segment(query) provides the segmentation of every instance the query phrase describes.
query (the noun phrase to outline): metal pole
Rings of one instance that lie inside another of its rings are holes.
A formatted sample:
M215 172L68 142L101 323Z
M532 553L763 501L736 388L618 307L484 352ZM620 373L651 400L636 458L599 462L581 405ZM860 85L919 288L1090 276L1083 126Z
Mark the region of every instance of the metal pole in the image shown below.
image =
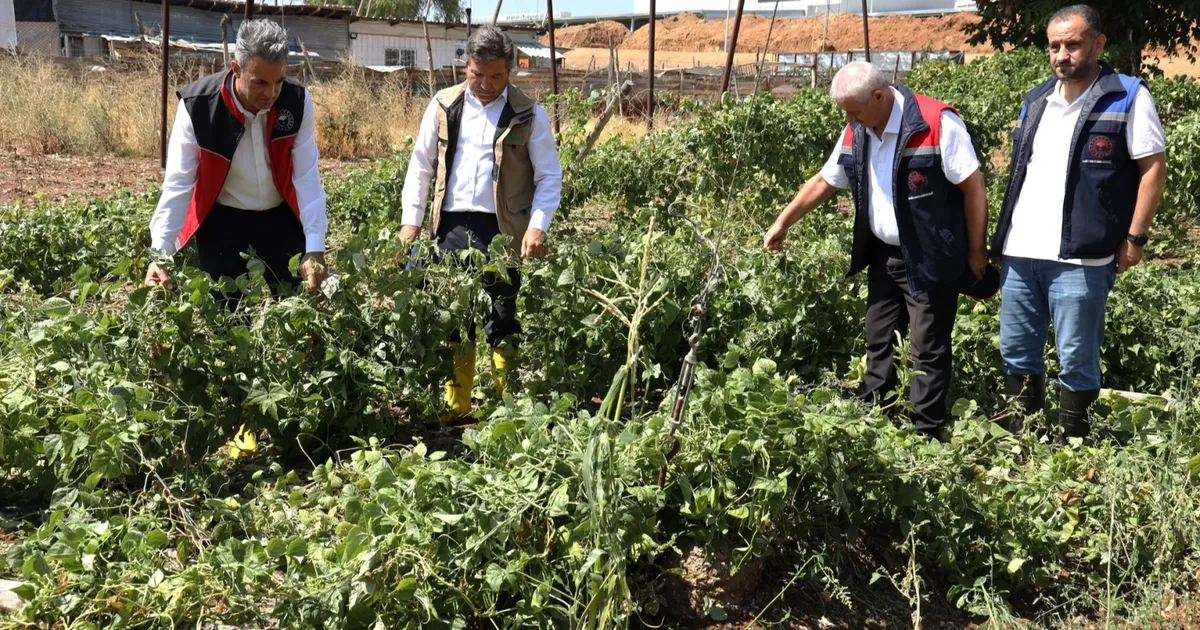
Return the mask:
M254 0L245 0L244 20L248 21L253 19L254 11Z
M546 0L547 7L548 29L550 51L551 71L552 91L555 96L559 95L557 64L557 57L555 41L555 27L554 23L553 0ZM560 123L557 108L557 102L555 102L552 114L553 125L555 134L560 134Z
M723 78L721 96L728 92L729 86L740 27L744 10L745 0L738 0L738 4L735 16L735 19L728 49L725 69Z
M862 13L864 37L864 44L866 60L869 64L871 61L871 57L869 37L868 12L867 0L862 0Z
M168 97L169 53L169 29L170 9L169 0L162 0L161 64L160 143L160 166L165 169L167 160L168 135L167 137Z
M497 2L493 17L492 24L494 26L497 24L502 4L502 0L497 0Z
M656 13L656 0L649 0L649 49L648 58L649 74L648 79L649 95L649 99L647 111L647 134L651 133L653 129L656 99L655 90L655 30L657 18Z
M225 14L222 19L221 23L222 35L223 61L226 70L230 67L229 61L228 40L228 29L231 19L229 14Z
M472 22L472 9L467 7L466 12L466 34L468 40L471 36Z

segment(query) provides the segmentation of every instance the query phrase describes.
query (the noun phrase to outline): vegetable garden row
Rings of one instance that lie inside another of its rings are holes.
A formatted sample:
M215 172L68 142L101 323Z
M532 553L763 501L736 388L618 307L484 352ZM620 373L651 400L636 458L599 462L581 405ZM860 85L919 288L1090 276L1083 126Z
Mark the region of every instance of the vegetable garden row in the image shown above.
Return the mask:
M273 298L256 274L237 280L248 295L236 313L212 301L208 277L184 265L176 292L132 288L145 271L152 194L0 210L0 575L22 581L23 609L0 620L0 627L173 628L209 623L297 628L617 627L684 623L675 592L680 556L697 547L734 574L767 561L785 574L768 572L743 610L713 599L696 610L718 621L733 612L771 622L787 616L786 586L824 591L840 607L862 606L864 593L891 590L912 606L914 621L936 600L1005 625L1017 616L1050 628L1079 617L1150 622L1166 601L1194 593L1200 564L1200 389L1200 278L1188 239L1200 216L1200 83L1156 78L1151 84L1168 132L1171 177L1150 250L1169 258L1122 275L1112 296L1104 358L1107 388L1170 395L1173 407L1106 398L1097 413L1098 442L1056 444L1038 437L1055 412L1015 437L999 428L998 302L962 300L955 335L955 429L947 445L917 437L893 409L865 409L850 394L862 370L864 278L847 278L849 218L829 208L798 226L782 255L761 251L761 233L806 177L820 166L843 123L827 95L807 91L784 103L759 97L702 110L645 140L612 139L573 165L584 131L578 120L564 127L563 162L571 167L548 258L527 264L521 302L526 335L521 346L522 384L510 392L479 390L478 425L458 434L441 428L439 387L451 364L446 338L481 305L479 274L431 264L408 269L397 235L404 155L329 185L335 272L320 294ZM1043 52L1019 51L960 66L927 64L909 76L910 86L958 106L984 155L1000 151L1023 92L1049 73ZM691 304L714 260L681 212L717 245L723 271L710 311L697 382L663 487L657 485L671 397L692 330ZM244 421L270 435L257 456L231 463L218 450ZM988 164L993 215L1003 184L1003 164ZM563 105L573 118L589 108L577 99Z

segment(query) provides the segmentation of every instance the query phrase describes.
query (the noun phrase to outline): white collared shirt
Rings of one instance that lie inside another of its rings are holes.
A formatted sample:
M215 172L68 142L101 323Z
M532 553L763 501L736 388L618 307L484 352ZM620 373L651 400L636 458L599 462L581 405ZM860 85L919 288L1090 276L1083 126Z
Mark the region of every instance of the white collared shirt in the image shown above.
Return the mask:
M1084 266L1103 266L1111 263L1115 257L1095 259L1060 259L1063 234L1064 206L1073 135L1084 103L1095 84L1071 103L1067 103L1061 92L1061 83L1057 83L1046 99L1047 103L1034 136L1032 149L1024 180L1013 211L1011 226L1005 241L1003 256L1055 261ZM1152 98L1146 86L1140 86L1128 115L1125 134L1131 157L1137 159L1165 152L1166 146L1163 129Z
M159 202L150 222L151 247L173 255L178 250L177 237L184 223L197 180L197 171L201 152L188 111L180 100L168 146L166 173ZM246 118L246 129L235 151L227 178L217 198L217 203L242 210L262 211L277 207L284 201L273 182L268 151L270 132L266 127L269 110L263 110L256 115L248 113L234 94L234 102ZM318 152L315 136L315 114L311 96L306 90L303 119L292 149L293 169L292 180L294 185L306 242L306 252L324 252L327 229L326 194L318 171Z
M453 162L447 170L446 194L441 211L446 212L475 212L496 213L493 179L495 163L494 143L500 117L508 98L507 87L500 97L484 106L468 88L465 92L461 124ZM528 142L528 149L534 172L534 195L529 226L547 232L560 203L562 183L562 172L548 114L542 106L535 103L533 127ZM402 224L419 226L423 224L430 185L435 173L435 165L438 155L438 101L434 98L425 111L414 146L402 193Z
M872 129L867 128L869 160L867 175L870 187L869 218L871 229L875 236L885 243L896 246L901 245L894 203L893 177L896 148L901 130L905 97L893 88L894 100L893 107L882 137L877 137ZM976 172L980 165L965 124L955 112L942 112L940 145L943 172L951 184L958 185ZM839 189L851 189L852 183L844 168L838 164L844 135L839 135L838 143L820 173L827 183Z

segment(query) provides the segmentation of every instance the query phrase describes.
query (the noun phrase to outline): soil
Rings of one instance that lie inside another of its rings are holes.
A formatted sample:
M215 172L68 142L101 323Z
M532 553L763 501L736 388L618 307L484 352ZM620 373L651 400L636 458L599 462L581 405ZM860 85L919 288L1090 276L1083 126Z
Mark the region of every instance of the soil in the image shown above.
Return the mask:
M631 34L628 28L620 23L613 21L602 21L594 23L556 29L555 33L556 47L567 48L602 48L607 49L611 41L613 45L620 46ZM549 35L543 35L540 41L545 45L549 45Z
M44 155L13 151L0 151L0 206L12 205L18 202L60 201L73 197L107 197L121 191L145 192L161 181L162 173L156 157L130 156L90 156L55 154ZM340 178L349 167L368 166L373 162L363 161L323 160L319 164L324 181Z
M769 16L744 16L739 34L738 51L753 53L763 49L770 29L771 53L808 52L821 50L823 40L826 50L844 51L861 49L863 45L862 17L845 14L832 14L826 36L824 18L777 18L772 30ZM965 26L976 23L979 18L973 14L956 14L943 17L922 17L899 15L871 18L869 24L872 50L953 50L971 53L996 53L990 45L972 45L967 42L969 36L963 30ZM725 47L726 27L724 20L706 21L692 14L680 14L657 22L656 49L664 51L719 52ZM618 48L624 50L644 50L649 48L649 25L636 29Z

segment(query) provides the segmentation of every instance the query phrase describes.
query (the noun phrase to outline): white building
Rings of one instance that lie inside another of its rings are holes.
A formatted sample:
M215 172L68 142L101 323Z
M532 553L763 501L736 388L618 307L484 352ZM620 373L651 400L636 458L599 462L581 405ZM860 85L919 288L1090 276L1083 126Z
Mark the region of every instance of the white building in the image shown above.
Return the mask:
M12 0L0 0L0 49L13 49L17 47L18 43L15 10Z
M418 20L389 20L361 18L349 24L352 56L356 65L378 68L413 67L428 69L428 56L422 22ZM429 22L428 27L435 69L462 62L466 46L467 32L465 25L454 23ZM509 27L505 29L519 49L537 50L542 47L538 40L538 32L533 29Z

